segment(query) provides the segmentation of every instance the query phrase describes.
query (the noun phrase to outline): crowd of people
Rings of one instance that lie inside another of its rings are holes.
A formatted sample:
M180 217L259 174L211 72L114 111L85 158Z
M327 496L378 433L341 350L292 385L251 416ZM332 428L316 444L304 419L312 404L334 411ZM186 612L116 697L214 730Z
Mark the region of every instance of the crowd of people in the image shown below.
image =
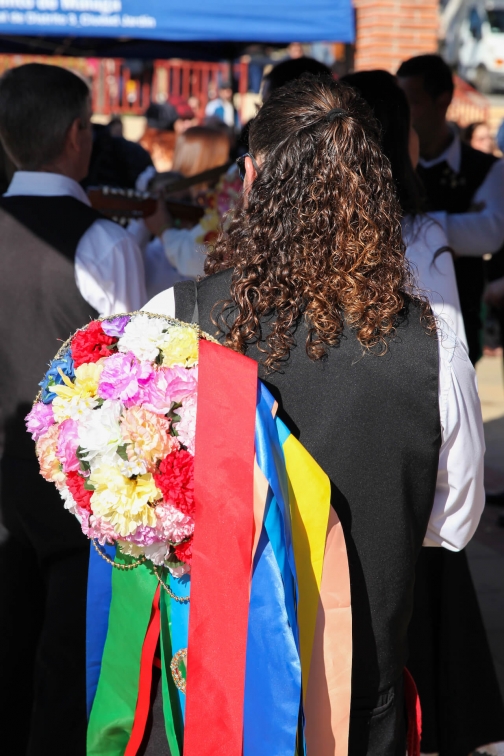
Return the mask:
M190 322L197 311L201 328L260 363L260 374L280 404L280 415L331 478L333 505L344 527L350 566L353 622L353 674L349 756L404 756L407 741L402 670L407 666L416 682L423 710L422 753L431 756L504 755L504 707L464 549L476 530L485 501L483 474L484 437L474 369L484 350L485 319L493 316L504 339L504 168L485 122L460 130L446 119L454 88L451 70L438 55L421 55L404 62L394 76L382 70L351 73L336 81L324 63L300 56L279 63L262 79L262 108L239 135L230 82L223 82L200 123L190 103L178 98L148 107L145 132L138 144L124 139L120 119L106 126L92 126L88 87L81 78L62 68L32 63L7 71L0 80L0 130L5 178L1 199L0 316L2 368L0 375L1 530L0 545L0 722L5 753L23 756L82 756L86 753L85 642L88 541L62 506L55 489L40 477L34 449L23 422L56 346L90 318L144 309ZM154 181L159 189L156 212L123 227L92 209L85 188L105 184L147 191ZM168 756L166 740L153 724L143 753ZM201 210L195 223L176 215L176 205Z

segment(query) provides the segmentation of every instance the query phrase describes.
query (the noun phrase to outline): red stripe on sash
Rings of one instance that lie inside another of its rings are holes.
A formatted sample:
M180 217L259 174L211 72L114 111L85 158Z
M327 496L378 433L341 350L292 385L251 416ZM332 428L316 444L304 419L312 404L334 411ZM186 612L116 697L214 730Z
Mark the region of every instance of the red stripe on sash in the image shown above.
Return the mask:
M420 749L422 725L422 718L420 700L415 682L410 672L405 667L404 672L404 689L408 720L407 743L407 756L420 756Z
M132 731L124 756L135 756L142 743L148 718L151 700L152 676L156 651L160 633L160 586L158 585L153 600L151 616L142 649L139 683L139 689Z
M254 435L257 391L257 363L224 347L201 340L199 354L195 470L195 528L191 574L191 600L189 626L186 713L184 741L184 756L242 756L246 648L254 521L253 512Z

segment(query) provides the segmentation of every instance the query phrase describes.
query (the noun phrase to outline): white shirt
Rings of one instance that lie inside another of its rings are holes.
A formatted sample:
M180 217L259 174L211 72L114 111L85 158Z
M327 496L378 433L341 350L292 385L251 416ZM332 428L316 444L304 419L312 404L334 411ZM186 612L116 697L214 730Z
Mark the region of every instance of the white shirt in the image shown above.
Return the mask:
M443 320L467 349L467 341L461 309L452 255L448 252L444 252L434 260L435 253L443 247L448 246L448 240L442 226L434 219L427 214L415 217L408 216L402 221L403 237L406 247L406 257L411 262L418 292L427 296L435 317Z
M479 212L474 212L451 214L444 212L430 213L443 227L451 246L458 256L480 256L497 252L504 244L504 160L496 160L490 169L485 179L473 197L473 204L484 204L483 209ZM459 173L461 164L461 144L459 135L454 132L454 137L448 148L438 157L429 161L420 158L419 164L425 168L429 168L445 160L455 173Z
M477 391L476 375L465 348L448 326L441 325L439 329L439 406L442 434L437 481L433 507L423 546L442 546L451 551L458 551L468 543L476 529L484 507L485 497L483 479L483 463L485 448L480 402ZM174 289L172 288L159 294L147 303L143 309L148 312L175 317Z
M116 223L105 219L99 219L92 224L79 241L75 257L75 278L77 286L84 299L103 317L118 313L138 310L146 300L144 268L141 253L133 237ZM25 195L32 196L70 196L90 206L89 199L80 185L72 179L60 174L45 172L16 171L5 196Z

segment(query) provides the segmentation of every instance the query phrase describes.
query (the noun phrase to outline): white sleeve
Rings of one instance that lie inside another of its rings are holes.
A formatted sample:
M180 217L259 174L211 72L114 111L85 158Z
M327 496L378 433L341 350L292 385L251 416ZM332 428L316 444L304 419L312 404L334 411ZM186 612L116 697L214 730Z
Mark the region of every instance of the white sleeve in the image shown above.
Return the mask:
M158 294L146 303L142 309L147 312L153 314L164 315L171 318L175 318L175 307L174 288L172 287Z
M117 313L139 310L146 300L145 277L141 252L133 237L117 224L107 220L98 220L88 230L81 239L76 250L75 265L75 276L77 285L84 299L96 309L100 316L104 317Z
M474 204L483 203L485 207L479 212L474 212L451 214L446 214L445 227L450 245L458 256L480 256L498 251L504 243L504 159L494 163L482 184L477 191L473 199Z
M167 229L161 236L166 256L171 265L179 271L184 276L195 279L199 276L204 275L204 267L206 255L206 246L196 243L196 238L205 232L199 224L192 229Z
M439 401L442 435L437 481L434 502L425 540L423 546L442 546L452 551L458 551L465 547L472 537L478 525L484 506L485 498L483 477L485 445L480 403L477 390L476 375L466 351L454 335L441 332L439 347L440 360L439 379Z

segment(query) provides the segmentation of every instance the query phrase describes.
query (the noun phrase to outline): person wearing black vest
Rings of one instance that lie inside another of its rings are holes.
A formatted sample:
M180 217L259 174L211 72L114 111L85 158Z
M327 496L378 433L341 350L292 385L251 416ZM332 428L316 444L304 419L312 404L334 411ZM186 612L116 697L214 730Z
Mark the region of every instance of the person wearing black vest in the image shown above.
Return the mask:
M459 553L422 549L417 563L414 610L409 632L411 671L416 678L423 710L422 752L444 756L464 756L469 753L486 753L484 745L491 744L499 754L504 747L504 707L465 551ZM418 171L424 185L430 209L446 211L436 216L447 232L448 241L459 257L454 261L462 311L471 361L475 363L481 355L481 323L480 314L484 284L483 253L498 251L504 239L504 162L462 143L446 120L446 112L453 94L452 72L438 55L424 55L405 61L398 70L398 81L410 103L413 124L419 135L421 159ZM472 204L483 204L481 212L470 212Z
M93 210L78 182L86 176L91 152L90 98L88 86L78 76L55 66L32 64L8 71L0 81L0 136L4 147L18 169L6 194L0 200L0 435L1 471L0 603L0 727L2 752L19 756L84 756L86 751L85 648L85 620L88 544L76 521L65 512L57 490L40 476L34 443L26 432L24 420L38 391L38 384L62 342L91 318L139 308L146 298L140 250L125 231Z
M447 111L453 96L454 86L451 70L438 55L421 55L404 62L397 73L399 83L409 100L413 124L420 138L420 159L418 171L425 188L429 211L443 211L445 217L439 219L445 228L449 242L456 254L455 267L462 311L471 361L475 363L481 357L481 310L485 276L483 255L496 253L504 244L504 161L475 149L460 140L459 135L446 120ZM459 215L478 209L482 212L472 212L466 220Z
M406 634L412 606L415 563L423 541L460 550L475 530L483 504L482 465L483 448L482 425L473 369L463 347L436 330L426 301L406 294L412 283L405 258L400 213L390 169L379 145L379 128L366 103L353 91L327 77L306 77L273 91L249 127L249 153L238 161L244 176L244 194L226 233L220 236L207 262L208 276L198 283L182 282L148 302L144 309L199 323L201 328L230 347L260 362L260 375L279 402L279 415L331 478L333 504L343 525L349 557L353 616L353 674L349 756L405 756L406 728L402 677L407 658ZM154 704L151 742L158 742L162 724ZM145 753L165 756L166 748L149 749ZM462 465L456 471L451 464L455 457Z

